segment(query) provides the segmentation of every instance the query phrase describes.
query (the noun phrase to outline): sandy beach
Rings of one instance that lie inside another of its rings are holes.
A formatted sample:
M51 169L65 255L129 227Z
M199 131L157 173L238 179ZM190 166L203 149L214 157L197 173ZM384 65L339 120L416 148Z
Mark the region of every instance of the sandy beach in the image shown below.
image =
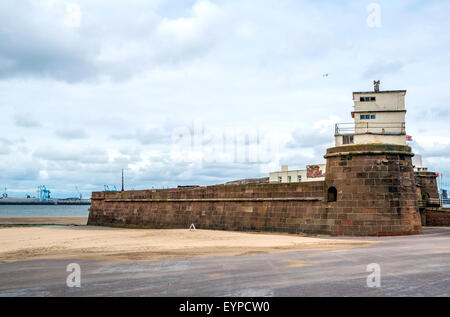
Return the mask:
M0 217L0 225L86 225L88 218L86 217L12 217L8 218L4 217Z
M90 227L24 226L10 227L0 227L0 261L7 262L36 259L63 259L67 258L86 259L96 259L114 261L148 261L213 256L234 256L302 250L338 250L370 245L374 242L354 240L340 240L328 238L316 238L293 235L250 233L203 230L190 231L185 229L181 230L148 230ZM41 222L35 219L35 223Z

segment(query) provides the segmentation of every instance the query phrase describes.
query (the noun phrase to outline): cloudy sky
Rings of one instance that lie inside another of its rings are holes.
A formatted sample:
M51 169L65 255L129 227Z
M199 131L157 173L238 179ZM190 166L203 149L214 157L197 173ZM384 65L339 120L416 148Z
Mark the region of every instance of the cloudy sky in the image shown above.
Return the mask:
M125 168L126 188L137 189L192 184L208 185L249 177L261 177L287 163L292 168L301 168L310 163L322 163L326 148L333 145L334 122L351 122L352 91L371 90L374 78L382 81L382 90L407 89L407 132L414 137L414 151L423 154L425 165L444 174L444 183L450 187L450 38L449 1L372 1L232 0L69 0L0 1L0 187L7 187L10 196L34 195L38 184L45 184L57 197L74 196L78 187L86 196L106 185L120 187L121 168Z

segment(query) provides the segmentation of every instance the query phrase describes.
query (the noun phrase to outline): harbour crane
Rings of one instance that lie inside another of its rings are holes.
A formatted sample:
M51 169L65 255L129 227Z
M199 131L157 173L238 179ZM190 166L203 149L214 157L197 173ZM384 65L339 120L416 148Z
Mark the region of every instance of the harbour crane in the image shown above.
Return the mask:
M38 197L41 202L44 201L48 201L50 199L50 195L51 191L47 189L45 185L41 185L39 186L37 191Z
M77 191L79 195L79 199L81 200L82 199L82 195L77 186L76 187L76 191Z
M115 185L111 185L115 188L113 189L112 189L108 186L110 185L104 185L104 190L107 191L117 191L117 189Z

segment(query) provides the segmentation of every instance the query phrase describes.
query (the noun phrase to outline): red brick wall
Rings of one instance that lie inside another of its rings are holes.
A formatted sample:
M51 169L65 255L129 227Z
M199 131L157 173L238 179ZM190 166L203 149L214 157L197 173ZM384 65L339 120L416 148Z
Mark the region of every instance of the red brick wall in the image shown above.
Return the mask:
M311 165L307 166L307 178L311 178L309 179L316 178L321 178L325 176L324 174L323 176L321 169L320 171L320 166L316 165Z

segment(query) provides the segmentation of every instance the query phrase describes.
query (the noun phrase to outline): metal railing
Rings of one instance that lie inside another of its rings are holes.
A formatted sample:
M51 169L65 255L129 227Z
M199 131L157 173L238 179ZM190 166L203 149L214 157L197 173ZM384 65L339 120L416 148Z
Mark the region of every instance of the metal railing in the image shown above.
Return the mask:
M335 135L344 135L363 134L367 133L385 135L398 135L406 133L406 127L404 122L357 122L353 123L337 123L335 126Z
M426 202L428 206L442 206L442 202L440 198L428 198Z
M418 201L418 204L420 208L433 207L439 207L443 205L443 201L439 198L429 198L427 199Z

